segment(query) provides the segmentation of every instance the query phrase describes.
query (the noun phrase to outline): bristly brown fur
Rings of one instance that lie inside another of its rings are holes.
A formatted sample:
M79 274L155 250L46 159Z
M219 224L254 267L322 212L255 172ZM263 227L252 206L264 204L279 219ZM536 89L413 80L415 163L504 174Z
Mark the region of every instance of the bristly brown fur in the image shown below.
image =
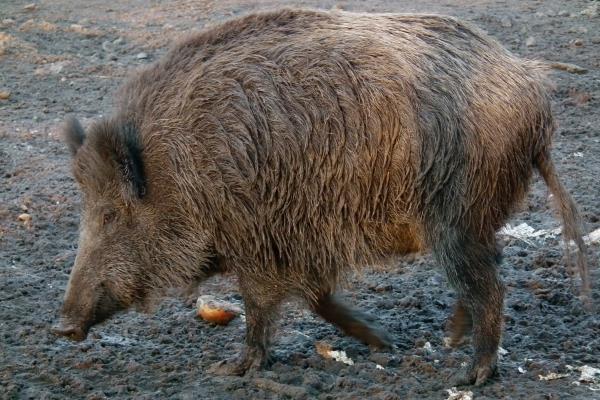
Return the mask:
M259 13L230 21L183 40L159 61L132 76L123 88L115 117L93 127L75 161L75 173L87 195L97 202L119 202L119 214L128 215L128 226L118 232L140 260L122 254L110 261L131 267L134 273L119 266L133 292L147 293L150 288L199 280L212 272L204 266L213 256L223 260L217 268L237 274L248 310L247 342L252 349L266 348L265 331L280 301L288 295L301 295L319 311L348 270L385 257L430 248L444 265L464 309L473 318L476 358L470 379L479 383L492 373L500 332L503 288L496 271L495 235L525 194L536 166L559 201L567 236L577 242L584 288L588 288L585 255L574 204L560 183L548 156L554 127L542 64L516 58L480 30L454 18L434 15L363 14L298 10ZM135 188L129 201L118 200L123 177ZM80 260L91 260L85 246ZM117 155L109 164L105 152Z

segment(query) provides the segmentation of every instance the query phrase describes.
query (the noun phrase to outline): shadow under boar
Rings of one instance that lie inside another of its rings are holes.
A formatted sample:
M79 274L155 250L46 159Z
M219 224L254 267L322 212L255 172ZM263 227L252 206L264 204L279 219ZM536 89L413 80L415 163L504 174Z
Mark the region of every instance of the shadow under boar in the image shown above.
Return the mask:
M458 343L468 327L473 329L474 361L456 383L482 383L495 372L502 322L504 288L497 271L500 256L495 236L527 192L534 168L538 170L558 203L566 240L575 240L583 292L589 291L585 253L575 205L559 181L549 153L554 126L542 63L518 59L477 28L451 17L430 15L364 14L283 9L234 19L183 40L161 59L133 75L122 88L116 113L95 123L85 132L75 119L68 120L63 132L73 156L73 172L83 194L79 248L66 292L60 325L56 332L82 341L91 326L120 310L144 303L156 289L197 283L214 273L227 272L237 275L246 310L246 345L239 359L221 363L214 371L241 374L269 363L269 340L279 304L288 296L302 297L318 315L368 344L385 348L391 339L371 323L369 316L342 303L335 295L338 284L349 271L394 255L430 249L444 269L459 298L453 320L453 343Z

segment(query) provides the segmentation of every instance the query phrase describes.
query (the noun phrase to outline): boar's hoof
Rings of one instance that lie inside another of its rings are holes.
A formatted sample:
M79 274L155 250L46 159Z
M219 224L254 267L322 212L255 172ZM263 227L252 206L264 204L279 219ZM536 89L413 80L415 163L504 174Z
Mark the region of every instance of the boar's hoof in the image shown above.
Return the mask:
M463 371L456 377L452 383L453 386L458 386L471 385L480 386L484 384L488 379L497 373L496 359L486 362L488 363L481 362L474 364L465 371Z
M386 351L390 352L396 350L396 346L393 344L393 340L391 336L380 328L376 327L372 327L371 330L370 335L365 338L366 343L371 347L378 351Z
M57 335L63 336L75 341L82 341L86 338L87 334L83 329L77 326L73 325L63 325L62 323L52 327L51 332Z
M271 363L270 357L266 356L264 352L257 349L244 350L242 355L238 357L218 362L211 366L208 371L213 374L224 376L242 376L250 372L257 371L268 367Z

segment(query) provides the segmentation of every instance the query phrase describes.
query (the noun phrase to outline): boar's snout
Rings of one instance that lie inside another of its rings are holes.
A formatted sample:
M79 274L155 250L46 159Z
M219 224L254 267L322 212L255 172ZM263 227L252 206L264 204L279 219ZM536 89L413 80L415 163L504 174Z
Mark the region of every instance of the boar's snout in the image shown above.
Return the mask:
M61 318L58 324L53 326L51 330L54 334L66 337L72 340L77 341L82 341L87 337L88 328L82 326L74 323L63 318Z

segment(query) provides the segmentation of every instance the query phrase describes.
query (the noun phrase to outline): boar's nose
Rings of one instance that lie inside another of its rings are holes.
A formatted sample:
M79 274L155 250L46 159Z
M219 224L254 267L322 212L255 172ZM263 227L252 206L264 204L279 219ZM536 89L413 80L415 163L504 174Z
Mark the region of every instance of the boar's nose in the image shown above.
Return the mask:
M87 331L78 325L74 324L61 320L57 325L53 326L51 330L54 334L67 337L68 338L75 341L81 341L85 339L87 335Z

